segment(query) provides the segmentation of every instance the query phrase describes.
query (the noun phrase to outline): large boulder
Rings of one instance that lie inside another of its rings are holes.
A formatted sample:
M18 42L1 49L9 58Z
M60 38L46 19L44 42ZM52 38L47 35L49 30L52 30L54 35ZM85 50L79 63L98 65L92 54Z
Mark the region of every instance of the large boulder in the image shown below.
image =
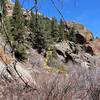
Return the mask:
M93 36L92 32L91 32L87 29L85 28L87 27L85 27L81 24L73 22L66 22L67 25L69 29L73 29L77 32L75 34L76 38L76 42L82 44L93 40Z
M100 56L100 39L95 39L97 40L92 41L87 44L85 44L85 48L86 52L90 53L92 55L96 55Z

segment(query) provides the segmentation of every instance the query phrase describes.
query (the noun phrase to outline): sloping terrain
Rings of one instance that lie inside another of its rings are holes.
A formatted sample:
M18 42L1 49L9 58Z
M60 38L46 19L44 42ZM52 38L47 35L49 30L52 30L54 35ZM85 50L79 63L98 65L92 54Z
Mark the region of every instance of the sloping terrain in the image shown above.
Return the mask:
M4 54L3 47L3 45L0 49L0 58L1 56L0 63L0 100L67 100L82 100L98 100L100 91L99 87L100 83L99 79L100 73L100 55L92 55L84 51L86 50L81 45L73 43L73 42L68 41L66 42L62 42L54 45L54 51L51 48L48 54L52 51L51 55L55 54L56 56L56 60L54 55L51 59L48 58L48 60L52 60L48 63L50 64L46 67L45 61L46 57L45 59L41 54L38 54L35 50L31 49L29 51L30 54L29 59L22 63L15 60L15 58L12 58L11 54L7 52L7 48ZM59 65L59 69L58 66L55 66L55 65ZM55 50L56 53L54 53ZM53 62L57 61L56 62L56 63ZM2 41L1 44L3 43ZM49 57L50 55L47 56Z
M10 36L12 44L13 42L13 47L14 48L10 47L7 39L6 38L5 34L0 33L0 100L100 100L100 39L94 39L93 36L92 32L91 32L82 25L78 23L72 22L66 22L67 28L64 27L63 24L59 27L63 27L60 31L62 30L63 33L58 34L59 32L59 28L58 30L59 23L57 23L55 19L51 19L51 20L47 17L42 16L40 22L41 22L40 26L43 24L43 30L36 31L38 34L40 31L40 35L38 39L38 35L35 37L38 42L43 43L41 45L39 44L36 42L36 46L38 46L39 45L41 53L33 46L34 44L34 36L31 38L29 38L29 34L31 35L35 32L34 25L37 23L31 23L32 26L33 24L33 28L30 27L24 23L22 24L25 24L25 28L23 28L24 26L19 30L15 31L14 30L15 26L14 22L13 28L11 27L12 32L13 30L14 35ZM15 55L15 53L16 49L17 48L19 50L19 54L17 51L17 54L20 58L20 51L24 56L26 52L26 59L22 60L18 60ZM17 18L18 22L20 22L19 18L20 18L24 17L27 24L30 19L31 15L30 15L26 12L20 17ZM45 41L42 41L44 38L47 38L46 42L55 42L50 45L49 45L47 49L42 48L41 46L42 45L44 46ZM9 19L12 15L12 10L13 6L8 4L7 7L8 12L11 11L7 16ZM19 37L20 33L24 31L21 29L25 29L25 33L27 30L27 34L24 37L25 41L22 40L23 35L23 33L19 40ZM51 30L50 29L51 22L52 20L53 28L53 32L56 34L51 34L52 38L49 38ZM24 49L23 44L27 47L25 47L25 53L24 53L23 54ZM42 22L42 18L46 24L45 26ZM42 37L43 33L47 34L44 37ZM58 37L61 38L61 35L62 39L58 41ZM37 16L33 14L33 19ZM65 38L69 33L69 35L67 39ZM17 26L19 26L19 23L17 23ZM20 28L21 27L17 27L16 29ZM64 38L63 38L63 34L65 36ZM18 38L18 43L16 42L17 40ZM14 46L17 45L15 49ZM8 24L8 28L10 28ZM8 30L10 33L10 29ZM17 33L17 31L19 31L18 34ZM32 39L32 43L30 42ZM31 34L29 33L34 32ZM14 49L14 51L11 49ZM56 23L55 25L53 24Z

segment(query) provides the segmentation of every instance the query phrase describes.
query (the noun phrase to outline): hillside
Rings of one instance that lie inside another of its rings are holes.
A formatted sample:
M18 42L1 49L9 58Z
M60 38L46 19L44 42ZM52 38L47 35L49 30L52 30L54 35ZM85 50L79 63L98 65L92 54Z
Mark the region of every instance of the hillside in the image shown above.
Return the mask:
M94 39L93 33L80 23L64 21L61 19L59 23L55 18L49 18L38 13L37 15L33 12L28 12L22 9L18 0L16 0L15 4L4 3L4 7L9 5L9 9L5 9L5 14L2 18L0 22L0 29L1 27L0 34L0 100L100 100L100 39ZM11 13L7 13L10 9Z

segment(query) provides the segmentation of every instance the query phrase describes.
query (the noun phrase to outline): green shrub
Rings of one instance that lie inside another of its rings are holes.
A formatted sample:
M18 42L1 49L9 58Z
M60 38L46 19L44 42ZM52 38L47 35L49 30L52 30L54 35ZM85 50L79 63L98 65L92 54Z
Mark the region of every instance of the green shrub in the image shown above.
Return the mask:
M26 59L27 59L26 49L24 45L22 44L21 44L17 46L15 52L14 53L15 57L18 61L22 61Z

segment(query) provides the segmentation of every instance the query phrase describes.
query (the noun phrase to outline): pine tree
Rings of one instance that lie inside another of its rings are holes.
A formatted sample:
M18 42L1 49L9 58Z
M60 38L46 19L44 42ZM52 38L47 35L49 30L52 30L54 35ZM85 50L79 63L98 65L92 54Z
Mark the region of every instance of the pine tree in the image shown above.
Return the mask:
M59 41L63 40L64 38L64 25L62 19L60 20L59 29Z
M57 20L54 18L52 18L51 23L51 33L52 41L54 42L58 42L59 38L59 32Z
M16 47L16 52L15 53L16 57L21 60L22 57L22 59L25 57L23 57L25 53L25 45L24 47L25 39L25 32L24 23L23 12L21 6L19 2L19 0L16 0L15 5L13 11L13 13L11 23L11 30L12 42L14 46L15 49ZM20 55L20 56L16 56L18 55ZM17 55L16 54L17 52Z
M18 44L24 42L22 41L26 41L24 40L25 32L24 25L23 14L21 6L19 2L19 0L16 0L13 12L12 21L11 25L12 23L12 34L14 38L15 42L16 40Z
M29 26L31 31L34 32L35 30L35 20L36 22L35 18L36 18L35 14L31 11L31 14Z
M4 16L7 12L6 11L6 6L7 0L0 0L0 11L1 9Z
M68 37L68 32L66 31L64 23L62 19L60 20L59 29L59 42L65 40L66 41Z
M12 37L10 33L11 33L11 24L10 20L11 22L11 17L5 16L4 19L4 21L8 35L9 35L9 39L12 40Z
M76 42L76 36L74 35L78 32L73 28L70 28L69 30L69 34L68 39L71 41Z
M51 33L51 20L47 17L43 17L43 24L42 25L44 26L44 30L46 41L48 46L50 46L52 42Z
M29 25L28 26L30 27L28 27L30 31L29 35L28 40L29 41L31 45L33 45L34 39L35 27L35 15L31 10L30 22L29 20Z
M37 19L36 20L36 15L32 14L32 18L31 22L32 20L31 26L32 32L31 36L32 46L33 48L37 49L37 50L40 54L44 48L45 50L47 47L46 43L46 39L44 31L44 26L42 20L43 22L42 17L43 16L37 15Z

